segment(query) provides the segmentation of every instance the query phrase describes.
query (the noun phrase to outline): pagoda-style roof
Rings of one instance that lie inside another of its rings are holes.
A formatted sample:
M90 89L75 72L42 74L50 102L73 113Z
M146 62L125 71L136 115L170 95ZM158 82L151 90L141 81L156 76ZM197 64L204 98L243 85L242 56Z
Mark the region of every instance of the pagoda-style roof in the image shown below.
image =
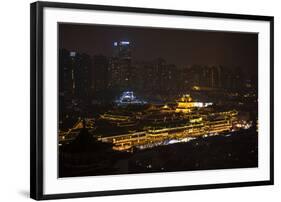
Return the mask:
M189 95L191 94L184 94L179 100L179 102L192 102L193 100L191 96Z

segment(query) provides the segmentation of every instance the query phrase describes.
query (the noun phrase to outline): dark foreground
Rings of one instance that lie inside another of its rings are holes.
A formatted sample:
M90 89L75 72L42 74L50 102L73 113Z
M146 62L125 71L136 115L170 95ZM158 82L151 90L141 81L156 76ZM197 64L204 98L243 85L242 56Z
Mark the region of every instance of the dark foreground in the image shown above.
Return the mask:
M98 175L130 174L137 173L166 172L199 170L220 169L245 168L258 167L258 136L256 131L251 129L243 131L204 138L201 137L186 143L182 143L172 144L164 146L160 146L149 149L141 150L136 150L132 153L124 152L105 151L100 152L98 150L90 155L83 153L74 154L76 160L69 162L60 154L64 153L60 151L59 166L59 177L93 176ZM89 159L83 161L82 159Z

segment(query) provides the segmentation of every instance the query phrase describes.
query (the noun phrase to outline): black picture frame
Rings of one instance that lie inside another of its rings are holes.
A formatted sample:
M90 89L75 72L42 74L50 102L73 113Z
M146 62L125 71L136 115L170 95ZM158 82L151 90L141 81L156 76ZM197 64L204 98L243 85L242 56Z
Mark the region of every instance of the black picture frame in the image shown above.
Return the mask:
M68 3L44 2L36 2L31 4L30 11L31 11L30 20L30 46L31 50L30 55L31 66L30 75L30 145L30 197L37 200L57 199L83 197L87 197L113 195L145 193L162 192L179 191L205 189L252 186L267 185L274 185L274 85L274 17L270 16L246 15L219 13L176 10L142 8L111 6L95 5ZM43 17L44 19L43 10L45 7L68 9L92 10L111 11L118 11L136 13L161 14L171 16L175 15L180 16L189 16L217 18L234 19L246 20L265 21L270 22L270 107L270 180L262 181L256 181L236 183L227 183L200 185L148 188L124 190L102 191L96 191L90 192L58 194L45 195L43 192L43 110L43 43Z

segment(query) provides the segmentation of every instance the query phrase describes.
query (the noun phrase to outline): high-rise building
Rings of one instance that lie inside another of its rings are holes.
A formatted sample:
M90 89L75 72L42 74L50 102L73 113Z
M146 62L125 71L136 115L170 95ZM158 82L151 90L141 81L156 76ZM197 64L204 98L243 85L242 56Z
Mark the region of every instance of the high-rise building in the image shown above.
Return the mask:
M118 41L120 42L115 42L113 43L114 51L113 56L114 58L118 58L124 60L130 60L131 58L131 43L128 41Z
M156 59L151 61L140 61L134 64L133 74L134 78L132 83L135 91L151 98L156 98L153 100L160 100L164 101L178 94L180 90L179 86L182 86L181 81L180 75L177 67L173 64L168 64L165 60L161 58Z
M89 56L85 54L80 54L74 51L69 51L64 49L60 49L59 52L59 114L59 128L69 127L69 123L77 118L74 117L85 116L86 111L85 107L87 106L89 100L90 80L90 73L91 61Z
M224 68L222 72L223 78L223 82L224 86L223 87L232 91L240 91L244 89L245 87L245 76L241 68L237 67L233 68L225 69Z
M60 54L59 65L59 92L61 96L63 96L65 101L81 100L85 100L89 96L90 88L90 83L91 83L90 79L91 60L90 56L73 51L68 51L63 49L58 53Z
M202 75L201 82L203 85L204 86L211 88L221 88L221 67L219 66L204 66L202 70Z
M188 77L187 82L190 87L196 86L205 87L209 89L214 89L221 88L222 86L222 67L220 66L208 66L194 65L187 69L186 70L186 76Z
M110 61L109 68L110 80L109 85L108 83L109 88L117 90L117 91L130 90L132 82L132 68L131 47L131 43L128 41L121 41L117 42L113 42L113 55Z
M108 86L108 79L109 81L108 75L109 61L107 57L102 55L94 55L92 59L92 80L91 86L96 95L96 93L105 92Z

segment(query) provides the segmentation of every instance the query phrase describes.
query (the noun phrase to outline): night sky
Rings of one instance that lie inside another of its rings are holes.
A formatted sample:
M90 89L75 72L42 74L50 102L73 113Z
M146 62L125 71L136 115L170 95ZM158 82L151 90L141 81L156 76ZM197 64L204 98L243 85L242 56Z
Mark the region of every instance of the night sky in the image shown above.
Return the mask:
M183 66L196 64L205 65L222 65L231 68L239 67L250 73L257 74L258 56L258 34L250 33L219 32L186 30L182 29L173 29L134 27L98 25L59 24L59 31L60 37L59 44L59 48L64 48L69 50L73 50L91 55L100 54L111 56L113 52L113 41L127 40L131 42L132 48L132 56L134 61L149 61L160 57L165 59L168 63Z

